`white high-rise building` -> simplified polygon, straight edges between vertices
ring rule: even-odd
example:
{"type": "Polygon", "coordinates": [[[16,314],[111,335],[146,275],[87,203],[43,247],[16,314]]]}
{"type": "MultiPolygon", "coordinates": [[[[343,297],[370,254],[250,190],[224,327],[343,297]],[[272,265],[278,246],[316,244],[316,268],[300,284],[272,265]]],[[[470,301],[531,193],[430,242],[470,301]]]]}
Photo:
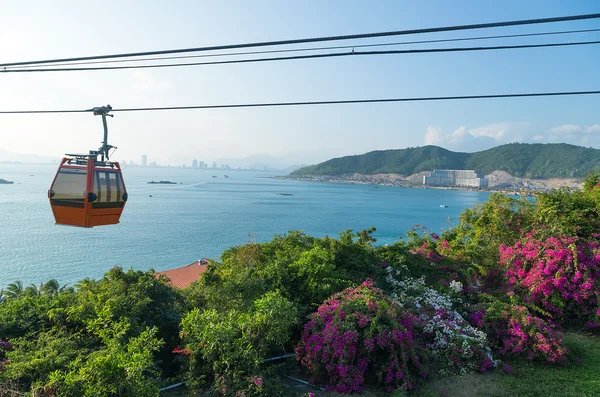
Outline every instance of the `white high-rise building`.
{"type": "Polygon", "coordinates": [[[147,155],[142,155],[141,158],[141,165],[142,167],[146,167],[147,165],[147,155]]]}

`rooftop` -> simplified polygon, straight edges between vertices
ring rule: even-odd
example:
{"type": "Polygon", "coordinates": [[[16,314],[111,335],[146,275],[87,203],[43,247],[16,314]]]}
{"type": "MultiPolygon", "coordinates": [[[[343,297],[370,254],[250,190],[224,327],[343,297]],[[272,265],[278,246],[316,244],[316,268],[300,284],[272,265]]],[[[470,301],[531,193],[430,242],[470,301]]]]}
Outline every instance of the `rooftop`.
{"type": "Polygon", "coordinates": [[[154,273],[157,278],[161,275],[165,275],[169,279],[172,286],[183,289],[186,288],[199,279],[200,275],[206,271],[209,262],[203,258],[189,265],[154,273]]]}

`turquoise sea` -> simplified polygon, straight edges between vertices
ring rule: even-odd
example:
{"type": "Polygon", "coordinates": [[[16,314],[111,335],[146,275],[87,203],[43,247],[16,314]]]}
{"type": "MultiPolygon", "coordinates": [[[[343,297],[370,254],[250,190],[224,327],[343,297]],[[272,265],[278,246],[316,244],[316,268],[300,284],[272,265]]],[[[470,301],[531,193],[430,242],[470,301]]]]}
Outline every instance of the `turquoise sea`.
{"type": "Polygon", "coordinates": [[[203,257],[218,259],[225,249],[252,241],[262,242],[290,230],[301,230],[313,236],[337,236],[338,232],[349,228],[360,230],[373,226],[377,228],[375,236],[380,244],[393,243],[415,224],[425,225],[437,233],[449,228],[448,217],[455,222],[462,209],[487,200],[488,194],[476,192],[318,183],[269,179],[278,173],[270,172],[221,170],[201,170],[189,168],[152,168],[130,167],[124,169],[123,173],[129,196],[120,224],[87,229],[55,225],[46,194],[57,167],[50,165],[0,164],[0,178],[16,181],[14,185],[0,185],[0,289],[17,279],[27,285],[55,278],[61,283],[74,283],[86,277],[99,278],[113,266],[146,270],[152,268],[158,271],[189,264],[203,257]],[[150,185],[145,183],[152,180],[175,180],[178,185],[150,185]]]}

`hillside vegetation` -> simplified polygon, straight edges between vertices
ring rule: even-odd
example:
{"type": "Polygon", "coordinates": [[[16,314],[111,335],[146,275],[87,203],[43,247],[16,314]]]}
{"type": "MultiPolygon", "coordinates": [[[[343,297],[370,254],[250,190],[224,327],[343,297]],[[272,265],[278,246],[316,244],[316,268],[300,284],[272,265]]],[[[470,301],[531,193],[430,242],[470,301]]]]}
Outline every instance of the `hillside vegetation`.
{"type": "Polygon", "coordinates": [[[376,174],[398,174],[407,176],[423,171],[429,171],[435,169],[473,169],[486,175],[497,170],[505,171],[513,176],[529,178],[556,178],[583,177],[593,170],[600,168],[600,150],[565,144],[529,144],[513,143],[474,153],[453,152],[444,148],[433,146],[391,150],[375,151],[364,154],[331,159],[319,164],[302,168],[292,173],[291,176],[330,176],[356,173],[369,175],[376,174]]]}

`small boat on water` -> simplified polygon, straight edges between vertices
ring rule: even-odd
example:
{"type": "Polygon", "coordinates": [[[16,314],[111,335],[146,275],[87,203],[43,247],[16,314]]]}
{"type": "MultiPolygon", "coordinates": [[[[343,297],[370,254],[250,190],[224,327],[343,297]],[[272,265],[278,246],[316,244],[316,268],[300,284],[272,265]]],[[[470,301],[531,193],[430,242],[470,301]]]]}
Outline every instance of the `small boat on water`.
{"type": "Polygon", "coordinates": [[[217,176],[213,175],[212,178],[217,178],[217,176]]]}
{"type": "Polygon", "coordinates": [[[443,208],[447,208],[448,206],[449,205],[441,204],[440,203],[440,207],[443,208]]]}
{"type": "Polygon", "coordinates": [[[229,178],[229,176],[228,175],[224,175],[225,178],[229,178]]]}
{"type": "Polygon", "coordinates": [[[0,178],[0,184],[14,184],[14,181],[10,181],[6,180],[0,178]]]}

